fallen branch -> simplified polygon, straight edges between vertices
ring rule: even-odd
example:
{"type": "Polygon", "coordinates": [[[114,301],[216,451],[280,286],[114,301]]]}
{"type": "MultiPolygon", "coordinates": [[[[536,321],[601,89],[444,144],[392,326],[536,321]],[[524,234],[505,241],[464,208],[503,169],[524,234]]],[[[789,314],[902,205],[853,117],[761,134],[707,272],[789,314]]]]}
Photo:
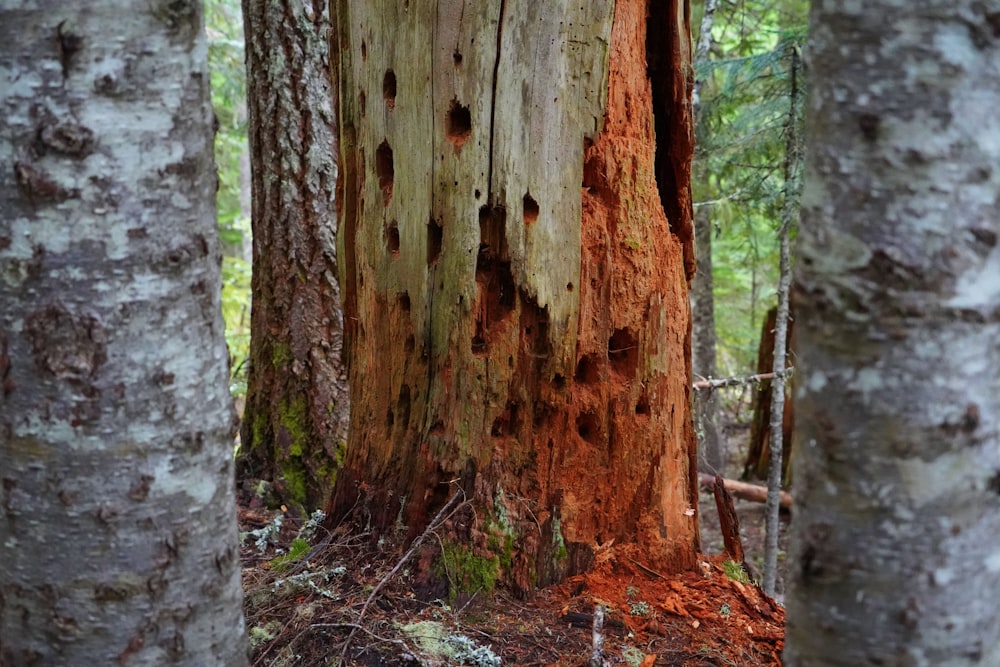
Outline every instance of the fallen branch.
{"type": "MultiPolygon", "coordinates": [[[[767,491],[766,487],[731,479],[723,479],[725,489],[735,497],[745,500],[764,503],[767,497],[767,491]]],[[[707,491],[714,491],[715,479],[713,475],[702,473],[699,476],[700,486],[707,491]]],[[[790,510],[792,506],[792,498],[789,493],[782,491],[780,495],[780,507],[790,510]]]]}
{"type": "MultiPolygon", "coordinates": [[[[749,384],[775,378],[774,372],[745,376],[735,376],[726,378],[714,379],[702,379],[693,383],[692,386],[695,390],[714,389],[724,387],[749,384]]],[[[794,371],[794,367],[787,367],[784,372],[779,374],[780,377],[789,377],[794,371]]]]}

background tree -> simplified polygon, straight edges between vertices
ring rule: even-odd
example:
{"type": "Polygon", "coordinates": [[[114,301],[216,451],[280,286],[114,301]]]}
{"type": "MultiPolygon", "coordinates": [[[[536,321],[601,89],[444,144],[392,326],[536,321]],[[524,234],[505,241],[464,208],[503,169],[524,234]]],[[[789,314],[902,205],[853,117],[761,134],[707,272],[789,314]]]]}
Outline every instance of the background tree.
{"type": "MultiPolygon", "coordinates": [[[[747,375],[757,357],[759,329],[765,314],[774,303],[778,279],[778,231],[785,200],[784,162],[787,144],[786,123],[790,97],[791,52],[804,41],[807,3],[802,0],[782,0],[773,2],[719,3],[713,23],[710,57],[696,62],[700,91],[694,173],[701,175],[693,181],[697,213],[709,208],[710,232],[699,235],[703,242],[711,241],[712,302],[718,340],[718,367],[720,375],[747,375]]],[[[702,298],[692,306],[707,309],[710,299],[702,298]]],[[[706,316],[693,313],[694,322],[706,320],[706,316]]],[[[702,344],[695,339],[694,350],[702,344]]]]}
{"type": "Polygon", "coordinates": [[[121,3],[93,0],[82,5],[50,2],[0,12],[0,63],[6,82],[0,91],[5,118],[0,135],[0,339],[0,664],[242,665],[246,662],[232,478],[232,407],[226,384],[226,360],[219,304],[219,249],[215,227],[211,119],[201,3],[160,3],[123,12],[121,3]]]}
{"type": "Polygon", "coordinates": [[[251,185],[249,152],[247,142],[247,99],[245,54],[242,13],[239,0],[206,0],[205,5],[213,108],[218,122],[215,140],[215,155],[219,184],[216,199],[218,227],[223,249],[223,276],[222,306],[231,363],[231,389],[240,407],[245,397],[250,335],[251,235],[251,185]]]}
{"type": "Polygon", "coordinates": [[[412,535],[423,528],[459,483],[476,513],[441,537],[446,561],[463,565],[458,585],[487,588],[501,575],[522,591],[590,567],[599,549],[622,548],[665,572],[693,566],[697,544],[695,452],[690,420],[687,279],[693,271],[688,178],[692,139],[689,99],[690,46],[685,2],[620,1],[614,4],[506,2],[371,3],[347,0],[334,4],[341,153],[339,190],[341,264],[352,395],[348,456],[338,479],[335,509],[341,515],[361,501],[378,529],[404,524],[412,535]]]}
{"type": "Polygon", "coordinates": [[[253,204],[253,299],[251,319],[250,366],[242,433],[244,475],[273,479],[279,497],[289,505],[310,509],[324,506],[334,482],[346,442],[348,413],[346,374],[341,358],[343,322],[337,278],[336,223],[333,195],[336,181],[335,136],[327,42],[330,25],[326,1],[244,0],[253,204]]]}
{"type": "Polygon", "coordinates": [[[997,536],[1000,532],[1000,463],[997,424],[1000,419],[1000,307],[997,193],[1000,189],[1000,115],[1000,44],[996,6],[965,0],[957,2],[816,2],[810,28],[811,97],[802,223],[795,274],[798,367],[796,425],[802,449],[794,459],[795,505],[785,665],[1000,665],[1000,635],[995,592],[1000,586],[997,536]]]}
{"type": "MultiPolygon", "coordinates": [[[[695,378],[714,378],[718,376],[712,257],[712,235],[711,204],[704,203],[694,209],[695,252],[697,271],[691,282],[692,350],[692,367],[695,378]]],[[[717,392],[710,388],[695,393],[693,409],[699,452],[699,469],[714,474],[725,475],[725,448],[717,426],[719,397],[717,392]]],[[[708,64],[714,40],[712,30],[718,2],[714,0],[705,0],[694,57],[694,67],[701,77],[695,80],[693,92],[693,104],[696,132],[702,115],[699,100],[705,77],[711,72],[708,64]]],[[[710,187],[706,160],[701,160],[693,177],[706,192],[710,187]]]]}
{"type": "Polygon", "coordinates": [[[789,289],[791,276],[790,257],[790,237],[792,228],[798,216],[798,194],[797,177],[798,173],[799,135],[797,131],[799,114],[799,59],[797,49],[791,45],[789,103],[785,130],[784,191],[780,228],[778,232],[779,252],[779,275],[773,349],[772,386],[769,449],[769,464],[763,586],[764,592],[773,597],[776,591],[779,522],[779,509],[784,467],[784,418],[786,411],[786,377],[790,314],[789,289]]]}

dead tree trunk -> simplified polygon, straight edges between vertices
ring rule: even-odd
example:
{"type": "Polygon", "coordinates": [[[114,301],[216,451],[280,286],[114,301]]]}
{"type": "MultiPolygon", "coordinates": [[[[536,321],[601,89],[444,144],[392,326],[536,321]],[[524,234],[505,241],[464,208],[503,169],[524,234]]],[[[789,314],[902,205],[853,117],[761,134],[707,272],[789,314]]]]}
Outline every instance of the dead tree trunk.
{"type": "Polygon", "coordinates": [[[476,507],[475,518],[444,538],[444,548],[467,554],[492,585],[498,576],[524,591],[591,567],[597,547],[613,542],[670,571],[692,566],[697,548],[695,451],[689,411],[689,312],[686,286],[692,264],[689,182],[691,140],[688,25],[683,3],[658,3],[647,53],[645,0],[607,4],[500,0],[491,2],[385,3],[340,0],[335,30],[341,130],[340,241],[352,402],[348,453],[337,487],[334,510],[343,514],[361,497],[377,527],[401,520],[414,535],[443,504],[457,479],[476,507]]]}

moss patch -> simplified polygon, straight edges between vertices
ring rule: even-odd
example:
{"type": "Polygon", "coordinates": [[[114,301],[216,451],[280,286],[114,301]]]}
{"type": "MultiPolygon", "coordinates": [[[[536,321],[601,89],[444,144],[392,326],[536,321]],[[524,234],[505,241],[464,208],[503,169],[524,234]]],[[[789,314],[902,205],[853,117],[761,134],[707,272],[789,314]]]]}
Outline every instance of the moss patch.
{"type": "Polygon", "coordinates": [[[272,363],[276,368],[280,368],[286,366],[292,362],[293,356],[290,347],[287,343],[278,342],[273,345],[272,363]]]}
{"type": "Polygon", "coordinates": [[[284,482],[283,497],[286,503],[295,505],[297,509],[305,514],[306,507],[307,473],[300,460],[285,461],[281,466],[281,475],[284,482]]]}
{"type": "Polygon", "coordinates": [[[477,593],[491,594],[495,588],[500,574],[501,559],[492,554],[482,556],[476,555],[468,546],[444,540],[440,565],[441,569],[440,575],[447,577],[450,583],[450,595],[453,599],[460,594],[473,595],[477,593]]]}
{"type": "Polygon", "coordinates": [[[289,457],[301,457],[305,453],[308,436],[306,427],[308,406],[305,398],[300,397],[290,401],[282,401],[279,406],[278,416],[280,429],[287,431],[288,438],[287,452],[280,452],[289,457]]]}

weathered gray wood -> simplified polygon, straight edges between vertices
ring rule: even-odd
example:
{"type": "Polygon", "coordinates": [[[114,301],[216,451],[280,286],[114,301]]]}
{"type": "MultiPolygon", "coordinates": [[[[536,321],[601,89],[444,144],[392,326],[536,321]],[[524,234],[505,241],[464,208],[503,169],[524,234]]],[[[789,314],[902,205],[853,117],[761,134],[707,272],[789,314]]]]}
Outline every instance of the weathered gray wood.
{"type": "MultiPolygon", "coordinates": [[[[340,0],[335,13],[341,160],[339,243],[352,393],[351,436],[336,505],[344,512],[367,492],[378,525],[401,521],[412,531],[423,528],[457,480],[472,500],[479,518],[464,525],[460,548],[494,554],[517,586],[525,590],[590,567],[597,543],[612,539],[642,543],[668,570],[693,564],[697,531],[687,509],[697,496],[688,405],[686,241],[670,231],[690,229],[686,180],[662,184],[664,196],[681,212],[668,222],[656,180],[651,85],[646,65],[646,3],[629,0],[613,3],[539,3],[520,0],[374,3],[340,0]]],[[[665,141],[690,136],[687,110],[688,28],[683,13],[674,5],[657,29],[678,47],[660,52],[667,112],[676,132],[665,141]]],[[[686,178],[691,147],[677,140],[667,166],[686,178]]]]}

